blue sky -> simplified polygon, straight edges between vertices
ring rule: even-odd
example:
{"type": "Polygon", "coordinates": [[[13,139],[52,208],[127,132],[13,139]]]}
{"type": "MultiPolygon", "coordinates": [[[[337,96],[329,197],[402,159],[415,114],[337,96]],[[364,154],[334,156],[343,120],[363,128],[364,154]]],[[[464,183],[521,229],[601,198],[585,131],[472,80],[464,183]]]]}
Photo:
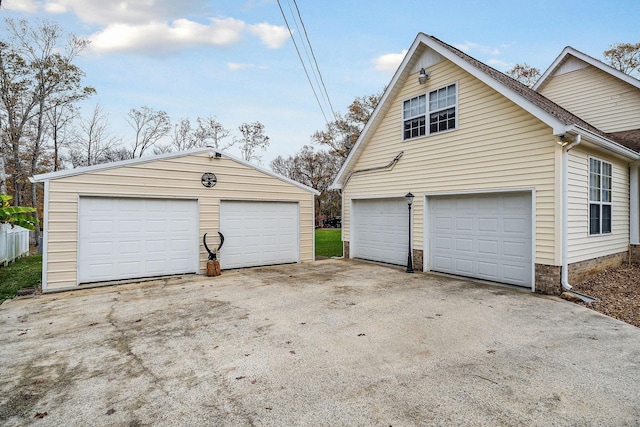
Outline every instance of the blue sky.
{"type": "MultiPolygon", "coordinates": [[[[215,1],[183,0],[135,0],[105,1],[71,0],[2,0],[1,17],[50,20],[58,23],[68,32],[92,40],[91,46],[77,62],[86,75],[84,83],[97,88],[97,95],[82,105],[86,116],[98,101],[108,114],[113,134],[122,137],[124,144],[133,135],[125,120],[129,109],[145,106],[167,111],[174,123],[183,118],[214,116],[237,136],[237,127],[244,122],[262,121],[272,142],[262,161],[265,166],[276,156],[293,154],[310,141],[313,132],[324,128],[325,122],[303,70],[276,0],[237,0],[215,1]]],[[[616,42],[640,42],[640,0],[579,1],[496,1],[328,0],[322,1],[296,0],[334,110],[343,113],[354,98],[378,92],[389,82],[404,53],[419,32],[430,34],[503,71],[518,63],[527,63],[544,71],[567,44],[600,60],[604,50],[616,42]]],[[[296,29],[291,11],[295,11],[293,0],[280,0],[298,43],[302,47],[301,28],[296,29]]],[[[324,101],[325,113],[331,114],[324,101]]]]}

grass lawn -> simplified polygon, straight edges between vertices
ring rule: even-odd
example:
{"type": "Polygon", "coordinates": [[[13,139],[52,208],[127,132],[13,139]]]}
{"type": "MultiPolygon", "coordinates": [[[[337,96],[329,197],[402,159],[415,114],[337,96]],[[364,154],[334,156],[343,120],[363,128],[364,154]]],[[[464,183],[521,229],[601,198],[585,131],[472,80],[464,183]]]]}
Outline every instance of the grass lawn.
{"type": "Polygon", "coordinates": [[[42,255],[34,255],[17,259],[16,261],[5,266],[0,267],[0,303],[7,299],[10,299],[16,296],[18,290],[24,288],[34,288],[40,285],[42,270],[42,255]]]}
{"type": "Polygon", "coordinates": [[[341,229],[315,229],[315,256],[332,257],[336,256],[339,257],[343,255],[343,247],[341,239],[341,229]]]}

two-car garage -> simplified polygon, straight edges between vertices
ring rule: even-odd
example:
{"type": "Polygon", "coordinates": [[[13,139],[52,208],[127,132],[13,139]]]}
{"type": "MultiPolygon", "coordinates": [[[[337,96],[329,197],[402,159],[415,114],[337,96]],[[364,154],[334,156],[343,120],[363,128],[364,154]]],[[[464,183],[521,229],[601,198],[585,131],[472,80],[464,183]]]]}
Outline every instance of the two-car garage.
{"type": "MultiPolygon", "coordinates": [[[[423,239],[425,270],[440,272],[527,287],[531,287],[533,282],[533,248],[532,197],[530,192],[498,193],[425,196],[423,200],[415,199],[414,208],[424,213],[424,224],[417,224],[412,217],[413,228],[423,226],[423,239]]],[[[351,251],[353,257],[401,265],[406,265],[408,248],[408,206],[404,198],[352,200],[352,228],[351,251]]],[[[418,249],[414,240],[413,248],[418,249]]]]}
{"type": "Polygon", "coordinates": [[[217,257],[223,269],[313,261],[314,257],[314,202],[315,190],[229,155],[214,155],[209,148],[69,170],[35,176],[32,181],[44,183],[45,205],[43,240],[43,292],[76,288],[80,285],[190,273],[204,273],[208,256],[203,244],[203,235],[207,233],[207,243],[211,250],[219,245],[218,232],[224,235],[224,243],[217,257]]]}

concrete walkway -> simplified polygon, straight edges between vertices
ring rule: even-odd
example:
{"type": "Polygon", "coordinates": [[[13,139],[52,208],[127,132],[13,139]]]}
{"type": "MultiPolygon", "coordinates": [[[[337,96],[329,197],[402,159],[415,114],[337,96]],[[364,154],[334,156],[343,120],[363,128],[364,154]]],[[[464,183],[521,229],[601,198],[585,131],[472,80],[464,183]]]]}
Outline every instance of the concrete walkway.
{"type": "Polygon", "coordinates": [[[0,425],[147,425],[284,426],[543,425],[588,425],[609,426],[640,425],[640,329],[554,297],[536,295],[524,290],[418,273],[410,275],[397,268],[344,260],[327,260],[308,264],[226,271],[218,278],[195,276],[63,293],[9,301],[0,306],[0,357],[4,364],[0,380],[0,425]]]}

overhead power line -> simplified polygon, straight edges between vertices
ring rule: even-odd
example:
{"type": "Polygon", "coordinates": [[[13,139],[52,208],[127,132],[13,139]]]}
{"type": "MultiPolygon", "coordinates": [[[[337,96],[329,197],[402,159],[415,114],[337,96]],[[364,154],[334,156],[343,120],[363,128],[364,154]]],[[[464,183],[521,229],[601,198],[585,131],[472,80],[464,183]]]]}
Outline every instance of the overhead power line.
{"type": "Polygon", "coordinates": [[[294,14],[290,1],[288,4],[292,19],[299,34],[304,34],[304,38],[300,42],[305,52],[308,62],[309,67],[306,64],[288,20],[280,0],[278,0],[278,5],[293,42],[295,48],[303,69],[325,121],[329,126],[329,121],[325,112],[325,108],[320,99],[321,98],[328,104],[332,119],[335,120],[337,117],[329,96],[312,46],[298,6],[296,0],[293,0],[297,14],[294,14]],[[312,82],[309,72],[310,68],[317,85],[312,82]],[[298,25],[299,20],[302,31],[298,25]]]}

